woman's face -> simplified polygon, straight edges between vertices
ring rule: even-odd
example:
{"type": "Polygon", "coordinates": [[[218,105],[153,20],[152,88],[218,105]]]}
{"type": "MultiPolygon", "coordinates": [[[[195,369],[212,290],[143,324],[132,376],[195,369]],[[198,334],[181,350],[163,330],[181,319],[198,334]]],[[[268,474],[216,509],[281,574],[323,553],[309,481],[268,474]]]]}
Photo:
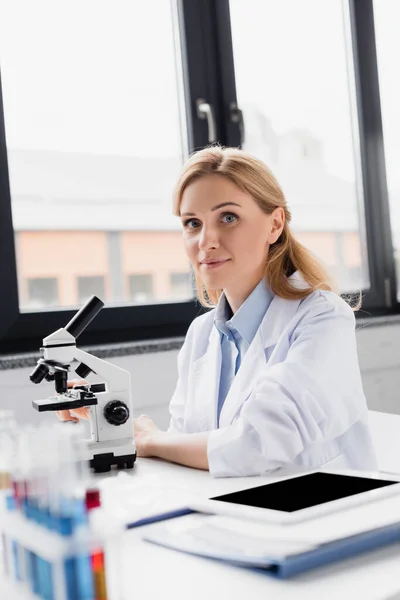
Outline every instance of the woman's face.
{"type": "Polygon", "coordinates": [[[270,245],[278,239],[284,224],[284,212],[282,208],[275,209],[271,215],[265,214],[249,194],[239,189],[233,182],[221,175],[207,175],[195,181],[187,187],[183,194],[180,209],[185,248],[190,261],[195,271],[201,278],[206,288],[214,290],[223,289],[228,294],[238,297],[251,293],[263,275],[270,245]]]}

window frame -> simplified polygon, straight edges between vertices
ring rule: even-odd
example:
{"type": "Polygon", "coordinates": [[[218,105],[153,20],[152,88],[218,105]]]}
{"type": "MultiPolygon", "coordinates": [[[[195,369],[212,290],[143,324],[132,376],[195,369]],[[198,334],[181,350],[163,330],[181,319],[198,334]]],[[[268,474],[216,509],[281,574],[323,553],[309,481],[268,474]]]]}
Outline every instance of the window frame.
{"type": "MultiPolygon", "coordinates": [[[[348,0],[353,51],[362,179],[364,190],[364,205],[368,260],[371,288],[364,292],[363,309],[358,313],[359,317],[400,313],[400,305],[396,298],[396,281],[385,165],[381,110],[372,0],[348,0]]],[[[241,141],[240,111],[230,110],[237,105],[229,0],[175,0],[180,31],[180,54],[182,65],[189,154],[209,144],[207,121],[197,118],[196,99],[203,98],[213,106],[217,139],[223,145],[240,147],[241,141]]],[[[0,72],[0,257],[0,278],[2,292],[0,296],[0,354],[6,354],[38,350],[45,336],[66,324],[78,309],[64,309],[21,312],[19,308],[15,242],[12,215],[1,77],[0,72]]],[[[140,305],[123,305],[104,308],[80,338],[80,343],[88,345],[155,339],[185,335],[191,320],[206,310],[194,299],[189,301],[140,305]]]]}
{"type": "Polygon", "coordinates": [[[363,185],[366,238],[370,283],[370,289],[364,292],[363,309],[358,316],[365,317],[366,312],[375,315],[400,313],[400,305],[397,298],[395,265],[390,216],[390,209],[386,173],[378,68],[373,7],[373,0],[349,0],[349,8],[355,79],[362,180],[363,185]]]}

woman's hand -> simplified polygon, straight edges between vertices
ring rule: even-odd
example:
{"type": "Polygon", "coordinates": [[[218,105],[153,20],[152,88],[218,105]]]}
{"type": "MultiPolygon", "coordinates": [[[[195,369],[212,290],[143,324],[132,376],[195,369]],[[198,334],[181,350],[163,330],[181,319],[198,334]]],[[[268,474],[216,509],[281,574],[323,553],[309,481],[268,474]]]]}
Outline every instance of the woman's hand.
{"type": "Polygon", "coordinates": [[[163,432],[157,427],[149,416],[143,414],[136,419],[134,419],[134,434],[137,453],[138,457],[150,457],[155,455],[151,449],[151,445],[163,432]]]}
{"type": "Polygon", "coordinates": [[[177,433],[160,430],[147,415],[142,415],[134,421],[134,432],[137,455],[140,457],[156,457],[187,466],[207,470],[209,469],[207,447],[209,432],[189,433],[177,433]]]}
{"type": "MultiPolygon", "coordinates": [[[[88,420],[90,417],[89,407],[84,407],[71,410],[64,410],[56,411],[58,418],[62,421],[70,421],[79,422],[80,419],[88,420]]],[[[86,385],[89,383],[85,380],[81,380],[76,379],[68,381],[68,388],[72,388],[78,385],[86,385]]]]}

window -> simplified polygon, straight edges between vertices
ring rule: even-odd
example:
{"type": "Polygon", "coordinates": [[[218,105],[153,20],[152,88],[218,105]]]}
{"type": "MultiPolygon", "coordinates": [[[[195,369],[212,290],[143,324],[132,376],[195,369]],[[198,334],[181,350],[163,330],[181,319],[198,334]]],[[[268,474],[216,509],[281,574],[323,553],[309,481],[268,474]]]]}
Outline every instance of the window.
{"type": "Polygon", "coordinates": [[[177,299],[185,299],[193,297],[194,293],[194,289],[190,274],[187,271],[182,273],[170,273],[170,290],[171,296],[177,299]]]}
{"type": "Polygon", "coordinates": [[[103,276],[82,276],[78,278],[78,303],[83,304],[93,295],[97,296],[103,301],[105,297],[105,282],[103,276]]]}
{"type": "Polygon", "coordinates": [[[44,308],[57,306],[58,300],[58,283],[56,278],[29,278],[27,281],[27,294],[28,296],[27,305],[32,308],[44,308]]]}
{"type": "MultiPolygon", "coordinates": [[[[124,293],[123,283],[127,274],[121,250],[125,237],[130,237],[138,248],[141,233],[152,232],[150,253],[154,256],[165,233],[171,233],[169,244],[175,248],[175,239],[180,237],[178,220],[171,215],[173,185],[187,152],[186,131],[180,129],[185,117],[181,101],[182,73],[177,58],[176,32],[177,26],[170,3],[160,0],[141,4],[117,0],[111,3],[105,0],[70,0],[64,2],[20,0],[16,3],[0,0],[0,47],[4,109],[14,229],[19,238],[17,262],[18,278],[36,277],[50,260],[57,269],[59,284],[59,306],[70,306],[82,301],[81,293],[74,297],[71,282],[83,270],[87,272],[103,272],[110,283],[105,300],[109,304],[131,301],[124,293]]],[[[136,271],[146,268],[146,255],[140,251],[136,256],[136,271]]],[[[163,256],[151,268],[163,272],[163,256]]]]}
{"type": "Polygon", "coordinates": [[[394,256],[397,276],[397,297],[400,302],[400,174],[398,166],[398,158],[400,154],[400,117],[399,113],[400,99],[400,90],[398,80],[398,57],[400,50],[400,42],[398,32],[398,26],[400,22],[400,3],[396,0],[378,1],[374,0],[374,7],[377,51],[379,72],[379,81],[381,96],[382,113],[387,181],[390,205],[394,256]]]}
{"type": "Polygon", "coordinates": [[[154,298],[153,281],[153,274],[138,274],[136,275],[129,275],[129,295],[132,301],[139,304],[151,302],[154,298]]]}
{"type": "Polygon", "coordinates": [[[241,146],[267,161],[281,183],[293,215],[292,226],[297,237],[323,260],[344,293],[363,291],[363,315],[400,313],[395,291],[400,248],[397,154],[399,93],[396,87],[397,1],[281,0],[153,0],[144,4],[122,0],[59,0],[0,0],[0,257],[0,280],[3,290],[0,317],[0,353],[37,350],[45,333],[65,326],[85,296],[96,290],[107,306],[80,338],[82,344],[118,342],[184,335],[191,321],[205,309],[195,302],[178,219],[171,214],[172,191],[182,163],[188,154],[217,141],[226,146],[241,146]]]}
{"type": "Polygon", "coordinates": [[[353,143],[353,128],[349,94],[348,57],[349,47],[343,26],[342,4],[336,0],[282,0],[278,2],[274,0],[230,0],[233,43],[238,102],[244,114],[245,139],[244,148],[256,155],[267,163],[281,184],[293,215],[292,228],[311,250],[325,262],[327,268],[343,292],[348,291],[350,280],[354,290],[369,288],[368,259],[364,236],[363,197],[358,192],[360,183],[356,176],[356,165],[359,161],[359,147],[353,143]],[[346,236],[352,240],[345,253],[343,246],[346,236]]]}

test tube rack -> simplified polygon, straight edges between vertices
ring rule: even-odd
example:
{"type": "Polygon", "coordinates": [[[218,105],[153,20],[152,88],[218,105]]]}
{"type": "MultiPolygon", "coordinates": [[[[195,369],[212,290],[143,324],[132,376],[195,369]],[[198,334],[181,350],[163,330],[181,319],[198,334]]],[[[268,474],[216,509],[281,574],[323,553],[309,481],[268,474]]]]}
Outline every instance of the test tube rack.
{"type": "MultiPolygon", "coordinates": [[[[3,490],[0,494],[0,532],[3,542],[3,561],[6,572],[6,579],[3,586],[3,590],[7,590],[6,600],[37,600],[42,597],[51,600],[81,600],[75,596],[73,598],[68,590],[67,574],[65,566],[68,561],[91,556],[106,545],[104,536],[96,525],[96,519],[89,519],[89,525],[71,536],[65,536],[41,526],[28,518],[20,511],[7,509],[11,493],[3,490]],[[39,594],[32,592],[32,583],[27,562],[28,553],[32,553],[52,566],[52,589],[46,593],[39,594]],[[18,577],[13,567],[15,560],[15,550],[19,553],[18,557],[20,573],[18,577]]],[[[102,593],[101,600],[112,600],[105,588],[102,593]]],[[[93,600],[100,598],[97,593],[93,600]]],[[[101,519],[97,519],[97,523],[101,523],[101,519]]],[[[100,507],[97,511],[103,511],[100,507]]]]}

